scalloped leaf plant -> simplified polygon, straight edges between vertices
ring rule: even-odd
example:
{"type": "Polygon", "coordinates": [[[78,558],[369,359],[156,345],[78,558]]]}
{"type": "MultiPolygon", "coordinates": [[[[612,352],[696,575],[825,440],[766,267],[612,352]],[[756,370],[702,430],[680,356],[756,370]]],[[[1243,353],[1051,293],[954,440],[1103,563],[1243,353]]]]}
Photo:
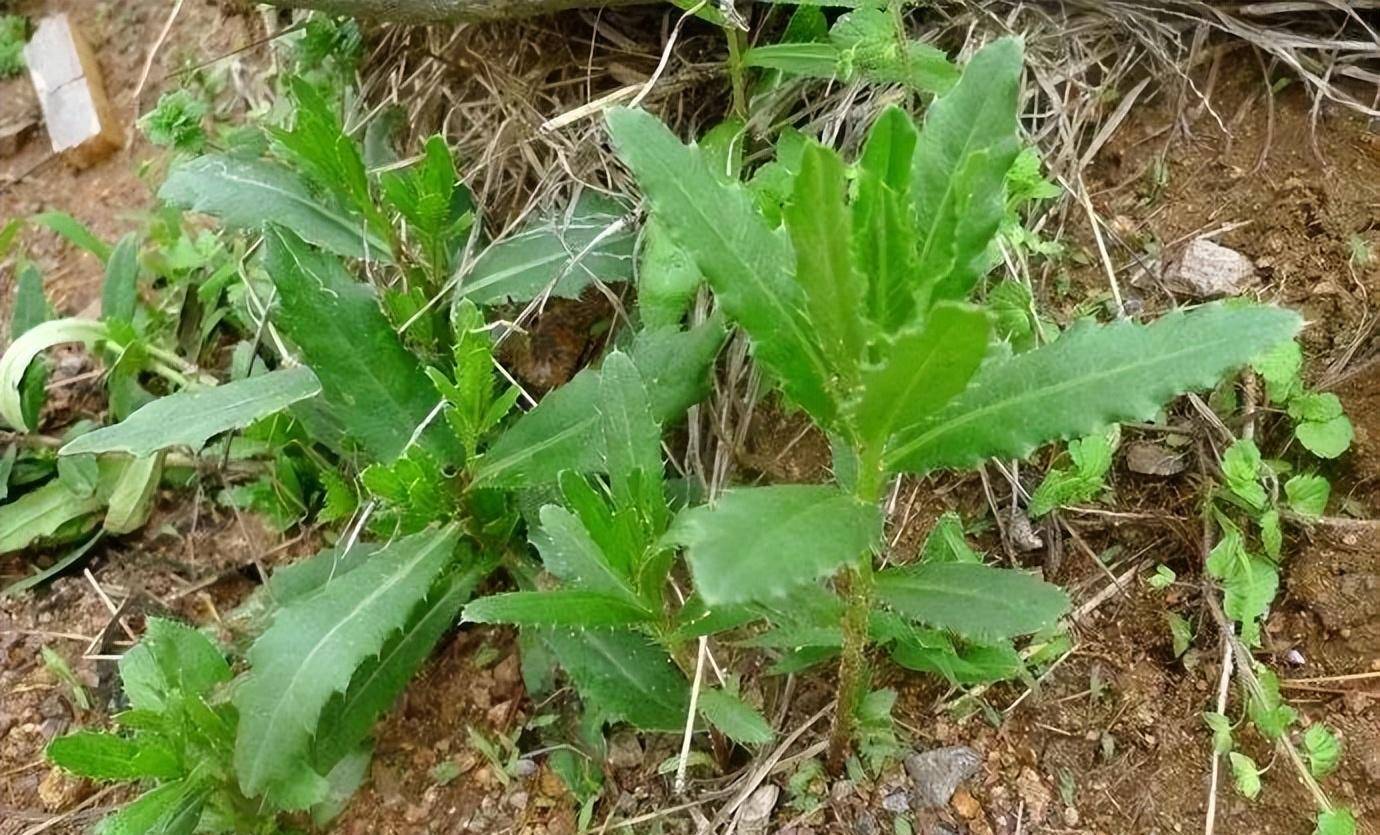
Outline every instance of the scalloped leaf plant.
{"type": "Polygon", "coordinates": [[[1018,121],[1022,44],[1010,38],[993,42],[973,56],[957,84],[929,106],[922,126],[894,107],[877,118],[855,163],[813,141],[802,150],[778,224],[748,187],[715,177],[701,148],[681,143],[658,119],[640,110],[615,109],[607,120],[617,151],[644,191],[653,219],[701,270],[723,311],[750,338],[756,360],[788,398],[837,440],[836,485],[745,487],[726,491],[715,503],[682,511],[668,535],[684,549],[699,594],[709,607],[789,600],[831,578],[837,606],[839,688],[830,755],[837,768],[848,752],[866,676],[865,652],[880,623],[902,623],[991,642],[1033,633],[1054,624],[1068,606],[1064,592],[1020,570],[926,561],[877,570],[873,560],[884,547],[880,501],[894,475],[976,467],[989,457],[1020,458],[1051,441],[1085,436],[1118,422],[1147,419],[1177,394],[1207,387],[1296,333],[1302,320],[1292,311],[1252,304],[1217,304],[1171,313],[1153,322],[1078,323],[1056,341],[1018,353],[994,337],[989,311],[970,299],[992,262],[989,250],[1005,216],[1006,174],[1021,150],[1018,121]]]}

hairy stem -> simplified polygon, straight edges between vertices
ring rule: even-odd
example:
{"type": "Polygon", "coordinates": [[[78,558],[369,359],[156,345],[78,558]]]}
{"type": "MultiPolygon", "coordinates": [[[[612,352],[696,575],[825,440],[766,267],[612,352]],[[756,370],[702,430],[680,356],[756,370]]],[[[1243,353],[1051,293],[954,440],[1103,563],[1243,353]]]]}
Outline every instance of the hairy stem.
{"type": "MultiPolygon", "coordinates": [[[[829,740],[827,763],[831,773],[841,773],[850,751],[855,727],[855,714],[866,678],[866,656],[873,585],[872,551],[861,554],[854,566],[845,569],[838,579],[838,591],[846,604],[842,624],[843,641],[838,669],[835,712],[829,740]]],[[[858,455],[860,463],[854,494],[861,502],[878,503],[885,486],[885,474],[880,462],[881,454],[865,450],[858,455]]]]}
{"type": "Polygon", "coordinates": [[[729,56],[727,67],[731,79],[733,110],[733,114],[740,118],[746,119],[748,115],[746,87],[743,63],[743,52],[746,46],[746,33],[731,27],[726,27],[724,31],[728,42],[729,56]]]}

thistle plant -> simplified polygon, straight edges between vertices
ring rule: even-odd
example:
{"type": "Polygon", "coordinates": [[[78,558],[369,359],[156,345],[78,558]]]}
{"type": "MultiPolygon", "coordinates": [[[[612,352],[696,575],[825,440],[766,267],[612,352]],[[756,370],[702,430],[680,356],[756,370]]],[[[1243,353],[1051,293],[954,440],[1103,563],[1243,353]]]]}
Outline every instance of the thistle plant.
{"type": "Polygon", "coordinates": [[[781,394],[836,440],[835,483],[740,488],[727,491],[712,505],[683,510],[668,534],[684,549],[699,597],[710,609],[787,601],[819,591],[826,578],[837,599],[838,698],[830,748],[831,763],[839,768],[847,754],[867,676],[867,646],[904,628],[952,634],[978,644],[997,644],[1053,625],[1066,608],[1065,593],[1028,573],[969,562],[929,560],[878,570],[873,565],[884,547],[880,503],[893,477],[975,467],[989,457],[1018,458],[1053,440],[1086,436],[1121,421],[1146,419],[1178,393],[1205,387],[1294,334],[1301,320],[1290,311],[1249,304],[1218,304],[1167,315],[1152,323],[1077,324],[1052,343],[1019,352],[994,338],[989,312],[971,298],[994,260],[990,250],[1006,214],[1006,175],[1020,152],[1018,113],[1022,50],[1019,40],[1003,38],[975,54],[954,87],[929,105],[922,128],[894,107],[877,117],[854,164],[815,141],[774,162],[773,183],[787,173],[787,188],[762,189],[716,177],[700,148],[683,144],[651,114],[627,108],[611,112],[607,120],[617,151],[643,189],[653,220],[702,272],[722,309],[750,338],[756,360],[778,384],[781,394]]]}

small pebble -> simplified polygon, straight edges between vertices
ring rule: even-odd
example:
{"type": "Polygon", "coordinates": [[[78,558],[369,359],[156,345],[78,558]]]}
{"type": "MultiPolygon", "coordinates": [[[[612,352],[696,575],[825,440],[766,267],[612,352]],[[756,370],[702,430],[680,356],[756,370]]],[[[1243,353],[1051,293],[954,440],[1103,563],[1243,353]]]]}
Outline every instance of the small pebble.
{"type": "Polygon", "coordinates": [[[964,788],[960,788],[954,793],[951,803],[955,811],[962,817],[969,820],[977,818],[982,813],[981,806],[975,798],[964,788]]]}

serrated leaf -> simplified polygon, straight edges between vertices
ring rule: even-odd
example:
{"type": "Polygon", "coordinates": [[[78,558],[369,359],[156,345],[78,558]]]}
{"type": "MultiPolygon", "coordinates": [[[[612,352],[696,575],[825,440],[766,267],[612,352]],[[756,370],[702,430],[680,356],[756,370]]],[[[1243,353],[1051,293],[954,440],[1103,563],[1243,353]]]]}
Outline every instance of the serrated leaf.
{"type": "Polygon", "coordinates": [[[595,280],[611,283],[632,279],[635,232],[625,221],[629,212],[621,203],[591,190],[584,190],[570,208],[558,215],[539,219],[515,234],[493,244],[478,258],[459,286],[455,297],[481,305],[528,301],[544,293],[549,286],[552,295],[576,299],[595,280]]]}
{"type": "Polygon", "coordinates": [[[909,114],[901,108],[893,105],[888,107],[878,116],[869,129],[860,157],[858,165],[860,172],[875,177],[876,181],[900,194],[905,194],[910,185],[916,147],[919,133],[909,114]]]}
{"type": "Polygon", "coordinates": [[[81,435],[59,450],[62,456],[118,452],[142,458],[172,447],[186,447],[199,451],[211,437],[224,432],[245,427],[262,418],[280,411],[297,402],[315,396],[323,389],[312,370],[304,366],[278,370],[209,388],[185,390],[153,401],[137,410],[121,423],[81,435]]]}
{"type": "Polygon", "coordinates": [[[673,731],[683,729],[689,707],[689,687],[684,677],[661,648],[643,634],[621,630],[569,631],[556,629],[543,631],[543,638],[575,684],[587,707],[612,721],[625,721],[643,730],[673,731]]]}
{"type": "Polygon", "coordinates": [[[905,329],[884,345],[881,362],[863,371],[862,392],[852,418],[860,438],[870,442],[883,442],[894,434],[908,430],[926,419],[963,391],[979,367],[986,353],[989,331],[987,316],[979,307],[956,303],[941,303],[934,308],[922,327],[905,329]]]}
{"type": "Polygon", "coordinates": [[[1322,476],[1314,474],[1301,474],[1289,478],[1285,483],[1285,492],[1290,509],[1300,515],[1311,518],[1319,518],[1325,512],[1331,489],[1330,483],[1322,476]]]}
{"type": "Polygon", "coordinates": [[[1296,420],[1315,422],[1329,421],[1343,415],[1344,409],[1339,397],[1332,393],[1304,392],[1291,399],[1287,408],[1289,415],[1296,420]]]}
{"type": "Polygon", "coordinates": [[[742,745],[755,745],[769,743],[774,737],[774,732],[761,714],[732,693],[722,689],[705,687],[698,695],[698,708],[702,716],[717,729],[734,741],[742,745]]]}
{"type": "Polygon", "coordinates": [[[192,835],[200,821],[202,810],[208,799],[208,791],[203,781],[194,777],[166,783],[145,793],[110,816],[102,820],[96,830],[97,835],[192,835]]]}
{"type": "Polygon", "coordinates": [[[101,290],[101,316],[103,321],[109,322],[113,321],[132,322],[138,302],[137,282],[139,271],[139,239],[136,233],[130,232],[118,241],[106,264],[106,271],[101,290]]]}
{"type": "Polygon", "coordinates": [[[590,629],[631,626],[656,620],[656,615],[621,597],[579,589],[557,589],[549,591],[521,591],[497,594],[482,598],[466,606],[463,616],[466,621],[480,623],[498,623],[529,627],[554,627],[590,629]]]}
{"type": "Polygon", "coordinates": [[[659,483],[662,475],[661,446],[661,430],[652,413],[647,390],[637,369],[628,355],[614,350],[605,360],[600,370],[600,393],[598,406],[603,438],[605,470],[609,476],[615,498],[623,503],[632,499],[632,484],[637,473],[659,483]]]}
{"type": "Polygon", "coordinates": [[[65,770],[81,776],[103,780],[174,779],[183,772],[175,752],[153,738],[129,739],[112,734],[94,731],[78,731],[55,739],[48,745],[45,752],[48,759],[65,770]]]}
{"type": "Polygon", "coordinates": [[[1224,592],[1223,607],[1225,613],[1241,624],[1241,638],[1249,646],[1258,646],[1260,639],[1260,626],[1278,591],[1279,577],[1277,568],[1267,560],[1253,555],[1247,555],[1235,572],[1222,579],[1224,592]]]}
{"type": "Polygon", "coordinates": [[[1336,808],[1319,812],[1317,819],[1314,835],[1354,835],[1357,831],[1355,818],[1351,811],[1345,808],[1336,808]]]}
{"type": "MultiPolygon", "coordinates": [[[[585,368],[565,385],[548,394],[536,407],[513,423],[478,461],[475,481],[479,486],[515,489],[553,483],[562,471],[598,472],[605,464],[598,406],[601,374],[598,368],[585,368]]],[[[707,391],[707,373],[721,345],[724,336],[721,324],[713,320],[685,333],[671,329],[642,332],[636,339],[628,352],[647,392],[653,417],[662,425],[678,419],[688,407],[699,401],[707,391]]]]}
{"type": "Polygon", "coordinates": [[[781,43],[760,45],[744,51],[742,61],[744,67],[775,70],[796,75],[818,78],[833,78],[839,69],[840,51],[833,43],[781,43]]]}
{"type": "Polygon", "coordinates": [[[452,253],[457,250],[464,234],[472,228],[475,207],[468,189],[459,183],[451,151],[443,136],[433,135],[426,140],[422,160],[405,169],[386,171],[379,175],[380,190],[387,201],[407,221],[409,238],[414,239],[434,277],[446,276],[450,268],[452,253]]]}
{"type": "Polygon", "coordinates": [[[768,487],[731,489],[722,494],[714,505],[689,508],[677,517],[666,539],[684,546],[699,594],[710,606],[783,598],[794,588],[833,574],[840,566],[857,560],[875,544],[882,532],[879,508],[862,503],[832,486],[778,485],[768,487]]]}
{"type": "Polygon", "coordinates": [[[857,267],[866,278],[868,318],[889,334],[913,319],[916,302],[915,217],[911,207],[909,188],[917,131],[909,115],[899,108],[891,107],[886,110],[871,127],[859,161],[855,199],[852,208],[853,237],[857,267]]]}
{"type": "Polygon", "coordinates": [[[1174,612],[1165,612],[1164,616],[1171,635],[1173,653],[1175,658],[1182,657],[1192,644],[1193,638],[1192,627],[1186,619],[1174,612]]]}
{"type": "Polygon", "coordinates": [[[358,143],[346,133],[343,119],[337,102],[304,78],[290,76],[285,81],[293,101],[291,127],[268,124],[265,130],[274,139],[277,151],[295,171],[300,171],[322,192],[333,196],[340,205],[350,207],[365,217],[377,231],[388,224],[377,208],[370,191],[368,178],[358,143]]]}
{"type": "Polygon", "coordinates": [[[866,278],[854,268],[850,209],[847,203],[848,183],[847,170],[836,152],[816,143],[806,145],[790,201],[783,209],[783,222],[790,236],[796,256],[795,271],[796,282],[803,289],[806,312],[821,349],[837,374],[847,382],[855,379],[869,339],[861,313],[866,298],[866,278]]]}
{"type": "Polygon", "coordinates": [[[1256,799],[1261,789],[1261,785],[1259,769],[1251,757],[1233,750],[1229,755],[1237,790],[1248,799],[1256,799]]]}
{"type": "Polygon", "coordinates": [[[577,584],[590,590],[618,597],[625,603],[636,603],[637,595],[629,583],[608,561],[601,548],[590,535],[581,520],[568,510],[557,505],[546,505],[540,511],[541,527],[531,534],[532,541],[538,550],[547,571],[567,582],[577,584]]]}
{"type": "Polygon", "coordinates": [[[1303,737],[1304,747],[1310,771],[1314,778],[1321,779],[1336,770],[1341,761],[1342,749],[1340,741],[1325,725],[1318,723],[1308,728],[1303,737]]]}
{"type": "Polygon", "coordinates": [[[1252,693],[1247,703],[1248,714],[1259,732],[1270,740],[1279,739],[1297,719],[1297,712],[1283,701],[1277,676],[1271,669],[1261,666],[1255,671],[1261,688],[1259,696],[1252,693]]]}
{"type": "Polygon", "coordinates": [[[21,396],[21,385],[26,371],[35,357],[45,349],[69,342],[93,343],[107,337],[107,329],[104,323],[80,318],[68,318],[43,322],[29,329],[12,341],[0,359],[0,415],[11,428],[28,433],[35,428],[26,418],[21,396]]]}
{"type": "Polygon", "coordinates": [[[927,536],[921,551],[920,561],[924,563],[949,563],[953,562],[982,563],[982,558],[968,545],[961,518],[957,513],[950,511],[941,515],[927,536]]]}
{"type": "MultiPolygon", "coordinates": [[[[302,352],[305,361],[320,381],[323,400],[349,433],[364,449],[381,462],[391,462],[403,452],[413,435],[433,411],[440,398],[417,358],[406,348],[382,312],[372,289],[350,276],[336,258],[311,250],[294,232],[273,225],[265,234],[266,266],[278,290],[280,305],[275,322],[302,352]]],[[[462,458],[456,440],[443,421],[435,421],[421,436],[421,445],[443,462],[462,458]]]]}
{"type": "Polygon", "coordinates": [[[839,19],[829,33],[830,41],[840,50],[841,65],[873,82],[902,83],[922,92],[941,93],[950,90],[959,79],[959,72],[942,51],[926,43],[906,39],[904,31],[898,30],[890,14],[883,9],[864,6],[853,10],[839,19]]]}
{"type": "Polygon", "coordinates": [[[1260,451],[1253,441],[1245,437],[1235,441],[1222,456],[1221,464],[1227,487],[1238,497],[1252,508],[1259,510],[1267,503],[1267,497],[1264,488],[1258,481],[1263,465],[1260,451]]]}
{"type": "Polygon", "coordinates": [[[789,243],[768,226],[743,187],[721,183],[712,173],[698,149],[684,146],[658,119],[642,111],[616,109],[609,112],[606,120],[621,159],[632,169],[655,214],[680,247],[693,257],[728,315],[753,339],[757,360],[777,377],[787,394],[822,424],[830,425],[836,408],[828,392],[830,372],[807,314],[804,293],[792,277],[794,260],[789,243]]]}
{"type": "Polygon", "coordinates": [[[1251,364],[1254,369],[1265,380],[1270,401],[1274,403],[1283,403],[1299,388],[1303,360],[1301,347],[1296,341],[1283,342],[1252,360],[1251,364]]]}
{"type": "Polygon", "coordinates": [[[940,468],[973,466],[988,457],[1023,457],[1040,444],[1056,439],[1088,434],[1098,427],[1117,422],[1148,419],[1170,398],[1190,389],[1211,387],[1222,374],[1297,331],[1301,321],[1295,313],[1277,308],[1215,304],[1186,313],[1172,313],[1147,326],[1124,322],[1103,326],[1076,326],[1054,343],[982,367],[967,390],[934,417],[893,443],[886,459],[892,471],[924,472],[940,468]]]}
{"type": "Polygon", "coordinates": [[[262,229],[266,223],[292,229],[296,237],[344,257],[365,258],[387,262],[392,258],[387,244],[366,230],[366,223],[362,218],[338,208],[314,195],[302,178],[286,167],[269,162],[216,155],[208,155],[174,164],[159,192],[160,199],[187,209],[216,217],[228,226],[246,229],[262,229]]]}
{"type": "Polygon", "coordinates": [[[1022,58],[1021,41],[1004,37],[985,46],[970,59],[955,87],[929,105],[917,146],[912,185],[920,241],[918,263],[928,297],[935,299],[963,299],[981,272],[987,246],[1005,215],[1005,175],[1019,151],[1017,117],[1022,58]]]}
{"type": "Polygon", "coordinates": [[[1354,437],[1354,429],[1349,419],[1343,415],[1323,421],[1306,421],[1298,424],[1295,428],[1295,435],[1303,446],[1319,458],[1330,459],[1337,458],[1349,448],[1354,437]]]}
{"type": "Polygon", "coordinates": [[[1212,731],[1214,752],[1218,754],[1224,754],[1230,751],[1233,745],[1231,720],[1223,714],[1215,712],[1205,712],[1202,714],[1205,722],[1212,731]]]}
{"type": "Polygon", "coordinates": [[[1059,468],[1051,469],[1032,493],[1027,509],[1031,518],[1038,518],[1056,509],[1092,499],[1106,488],[1105,477],[1111,466],[1114,452],[1119,442],[1119,429],[1115,426],[1109,431],[1095,434],[1069,443],[1067,451],[1075,466],[1072,470],[1059,468]]]}
{"type": "Polygon", "coordinates": [[[241,789],[251,796],[263,795],[284,809],[305,809],[321,799],[329,786],[310,766],[310,743],[322,712],[333,695],[346,691],[356,669],[381,651],[390,635],[400,629],[417,603],[424,599],[437,575],[452,561],[459,530],[453,525],[394,541],[361,566],[310,595],[282,608],[271,625],[246,654],[251,668],[233,697],[240,716],[234,762],[241,789]]]}
{"type": "Polygon", "coordinates": [[[214,686],[230,679],[230,668],[222,653],[209,638],[189,626],[162,618],[149,618],[143,639],[122,656],[119,662],[121,686],[134,709],[161,712],[168,708],[170,700],[175,694],[200,695],[208,693],[214,686]]]}
{"type": "Polygon", "coordinates": [[[356,671],[345,694],[330,701],[323,711],[313,743],[313,762],[318,772],[326,774],[351,755],[368,735],[378,717],[392,706],[441,638],[455,623],[461,608],[490,569],[488,565],[480,564],[462,568],[441,579],[425,601],[419,605],[402,631],[390,637],[381,652],[356,671]]]}
{"type": "Polygon", "coordinates": [[[907,618],[980,640],[990,640],[1034,633],[1053,624],[1068,609],[1068,597],[1062,590],[1025,572],[970,563],[926,563],[887,569],[875,574],[876,597],[886,605],[907,618]]]}
{"type": "Polygon", "coordinates": [[[960,647],[953,653],[937,650],[917,650],[899,645],[893,646],[891,656],[895,662],[910,669],[937,674],[956,684],[970,685],[1017,679],[1029,674],[1019,651],[1009,644],[970,644],[960,647]]]}
{"type": "Polygon", "coordinates": [[[265,589],[273,604],[283,605],[316,591],[362,565],[383,546],[377,543],[356,542],[347,549],[343,547],[346,543],[340,542],[334,546],[323,549],[311,557],[280,567],[273,571],[268,580],[265,589]]]}

